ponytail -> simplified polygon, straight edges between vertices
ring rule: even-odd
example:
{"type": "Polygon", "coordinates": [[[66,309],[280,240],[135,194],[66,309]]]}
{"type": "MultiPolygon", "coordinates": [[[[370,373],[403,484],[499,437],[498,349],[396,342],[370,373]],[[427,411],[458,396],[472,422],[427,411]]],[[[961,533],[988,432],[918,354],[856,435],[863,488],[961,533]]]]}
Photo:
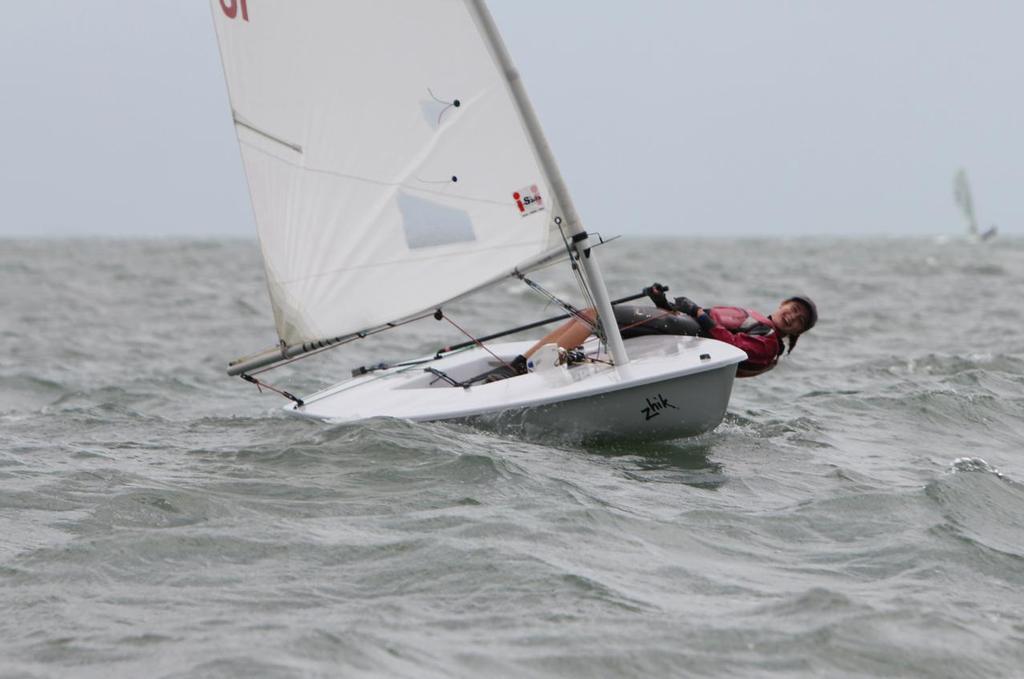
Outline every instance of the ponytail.
{"type": "Polygon", "coordinates": [[[788,349],[786,353],[787,356],[792,352],[796,345],[799,337],[799,335],[790,335],[786,338],[788,341],[788,349]]]}

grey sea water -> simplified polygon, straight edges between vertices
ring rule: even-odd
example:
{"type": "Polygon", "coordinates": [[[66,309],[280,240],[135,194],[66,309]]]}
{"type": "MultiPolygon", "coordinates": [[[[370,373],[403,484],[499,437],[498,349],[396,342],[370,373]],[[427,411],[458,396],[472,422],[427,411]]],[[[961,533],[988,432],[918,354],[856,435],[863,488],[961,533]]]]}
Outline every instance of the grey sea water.
{"type": "MultiPolygon", "coordinates": [[[[803,290],[817,299],[822,321],[772,374],[737,382],[728,416],[718,430],[698,438],[654,444],[589,447],[564,441],[523,441],[461,426],[387,421],[336,427],[281,416],[281,399],[223,374],[226,360],[271,345],[275,339],[254,241],[0,240],[0,676],[7,677],[1010,677],[1024,673],[1024,241],[1008,239],[977,245],[951,240],[629,240],[604,247],[604,266],[614,296],[629,294],[657,279],[705,304],[736,303],[770,311],[782,296],[803,290]]],[[[270,373],[267,378],[299,394],[338,379],[360,364],[409,357],[461,339],[451,327],[431,320],[270,373]]],[[[554,312],[531,294],[509,285],[448,311],[480,335],[554,312]]]]}

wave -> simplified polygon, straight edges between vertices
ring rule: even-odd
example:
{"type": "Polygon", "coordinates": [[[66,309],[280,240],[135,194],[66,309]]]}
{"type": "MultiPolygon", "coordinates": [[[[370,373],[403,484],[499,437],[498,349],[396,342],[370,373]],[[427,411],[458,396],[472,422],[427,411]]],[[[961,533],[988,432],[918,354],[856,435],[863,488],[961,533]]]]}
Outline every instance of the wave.
{"type": "MultiPolygon", "coordinates": [[[[982,458],[966,457],[956,459],[951,463],[946,475],[927,484],[925,493],[938,509],[944,521],[936,528],[982,551],[973,558],[980,567],[987,571],[995,565],[985,560],[984,553],[997,554],[1020,561],[1024,559],[1024,500],[1024,485],[1009,478],[982,458]]],[[[1010,574],[1000,572],[999,577],[1004,578],[1010,574]]],[[[1019,563],[1012,568],[1019,573],[1019,563]]]]}

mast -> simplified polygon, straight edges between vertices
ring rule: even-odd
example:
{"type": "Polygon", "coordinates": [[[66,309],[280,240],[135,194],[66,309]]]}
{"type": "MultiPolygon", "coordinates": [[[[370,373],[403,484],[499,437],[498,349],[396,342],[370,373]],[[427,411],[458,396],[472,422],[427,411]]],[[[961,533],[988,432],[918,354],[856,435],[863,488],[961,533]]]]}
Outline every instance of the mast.
{"type": "Polygon", "coordinates": [[[587,233],[583,227],[518,72],[513,63],[484,0],[466,0],[468,7],[482,29],[486,39],[492,48],[508,84],[528,134],[538,155],[541,165],[550,181],[552,190],[563,210],[565,221],[572,235],[572,244],[582,265],[584,277],[594,295],[599,319],[614,363],[621,366],[628,363],[628,358],[614,314],[605,283],[587,233]]]}

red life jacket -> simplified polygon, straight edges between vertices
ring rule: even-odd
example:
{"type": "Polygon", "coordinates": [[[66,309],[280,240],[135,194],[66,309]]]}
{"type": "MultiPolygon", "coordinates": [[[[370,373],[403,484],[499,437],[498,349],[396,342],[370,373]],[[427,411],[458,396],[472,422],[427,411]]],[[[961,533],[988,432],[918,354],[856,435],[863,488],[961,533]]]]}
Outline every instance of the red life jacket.
{"type": "Polygon", "coordinates": [[[742,333],[761,336],[771,335],[775,333],[775,327],[771,320],[756,311],[737,307],[714,307],[709,310],[709,313],[716,324],[721,326],[734,333],[742,333]]]}
{"type": "Polygon", "coordinates": [[[734,335],[744,335],[774,339],[775,350],[771,350],[762,344],[750,345],[749,342],[735,344],[748,352],[749,359],[739,364],[736,376],[747,377],[763,373],[773,368],[783,351],[783,344],[772,320],[756,311],[737,307],[713,307],[707,311],[716,325],[734,335]],[[750,355],[755,348],[770,351],[770,355],[750,355]]]}

